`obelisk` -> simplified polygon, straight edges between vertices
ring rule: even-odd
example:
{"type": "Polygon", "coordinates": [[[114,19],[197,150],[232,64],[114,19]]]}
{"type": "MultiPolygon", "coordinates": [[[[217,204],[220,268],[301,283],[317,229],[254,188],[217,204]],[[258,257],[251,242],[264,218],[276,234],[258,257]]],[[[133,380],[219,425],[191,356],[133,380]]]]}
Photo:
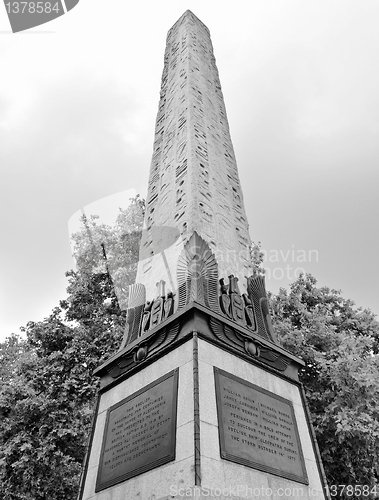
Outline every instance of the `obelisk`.
{"type": "Polygon", "coordinates": [[[155,137],[146,204],[145,230],[141,244],[141,258],[136,281],[145,285],[147,298],[152,299],[156,293],[155,283],[164,278],[168,287],[176,287],[175,270],[181,242],[186,242],[195,230],[208,243],[216,258],[220,275],[226,278],[233,273],[244,287],[244,277],[252,273],[250,254],[251,241],[238,173],[220,81],[208,28],[191,11],[186,11],[168,32],[155,133],[155,137]],[[163,246],[158,244],[158,253],[155,244],[160,231],[153,232],[156,227],[176,228],[178,232],[177,251],[174,244],[163,257],[159,251],[163,246]],[[166,265],[168,265],[171,276],[167,272],[166,265]]]}
{"type": "Polygon", "coordinates": [[[162,500],[186,498],[215,498],[223,500],[298,498],[316,500],[328,498],[325,478],[298,371],[305,363],[280,346],[273,331],[263,277],[252,273],[248,227],[219,79],[208,29],[194,14],[187,10],[168,33],[147,201],[146,219],[136,283],[131,285],[124,338],[119,351],[94,371],[101,381],[78,500],[162,500]]]}

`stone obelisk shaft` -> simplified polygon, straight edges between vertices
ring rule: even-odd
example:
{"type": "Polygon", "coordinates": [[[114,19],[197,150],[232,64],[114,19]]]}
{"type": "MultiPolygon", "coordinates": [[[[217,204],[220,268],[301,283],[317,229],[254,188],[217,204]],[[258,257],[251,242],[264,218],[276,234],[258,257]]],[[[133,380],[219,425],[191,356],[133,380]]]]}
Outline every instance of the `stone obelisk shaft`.
{"type": "Polygon", "coordinates": [[[146,230],[141,246],[138,282],[131,287],[124,342],[119,350],[95,371],[101,383],[79,500],[156,499],[180,498],[190,491],[195,498],[260,498],[279,499],[281,491],[293,491],[306,500],[326,500],[327,487],[306,409],[305,396],[297,373],[304,363],[277,344],[270,322],[268,303],[262,276],[249,276],[249,235],[221,91],[208,29],[188,10],[169,32],[168,37],[147,203],[146,230]],[[247,274],[247,295],[240,296],[236,276],[247,274]],[[218,270],[225,279],[230,273],[229,285],[218,282],[218,270]],[[173,293],[166,293],[163,281],[167,282],[173,293]]]}
{"type": "Polygon", "coordinates": [[[242,283],[244,275],[252,274],[249,247],[251,243],[234,152],[231,140],[224,101],[208,28],[191,12],[187,10],[168,33],[155,133],[154,147],[146,203],[145,232],[141,243],[140,260],[136,281],[145,285],[148,299],[155,295],[155,283],[163,278],[169,288],[175,287],[176,262],[181,249],[180,242],[185,242],[195,231],[207,241],[218,262],[220,278],[232,274],[237,275],[242,283]],[[163,233],[162,226],[175,228],[181,236],[171,248],[163,241],[157,242],[163,233]]]}

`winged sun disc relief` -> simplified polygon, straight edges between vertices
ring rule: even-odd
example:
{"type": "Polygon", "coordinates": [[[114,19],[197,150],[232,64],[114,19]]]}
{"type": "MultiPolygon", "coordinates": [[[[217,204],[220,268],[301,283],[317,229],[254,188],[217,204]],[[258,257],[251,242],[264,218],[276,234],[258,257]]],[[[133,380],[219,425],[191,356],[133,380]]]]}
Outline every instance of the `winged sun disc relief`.
{"type": "Polygon", "coordinates": [[[34,1],[8,0],[4,0],[4,4],[11,26],[13,34],[15,33],[29,29],[46,23],[63,15],[75,7],[79,2],[79,0],[50,0],[34,1]]]}

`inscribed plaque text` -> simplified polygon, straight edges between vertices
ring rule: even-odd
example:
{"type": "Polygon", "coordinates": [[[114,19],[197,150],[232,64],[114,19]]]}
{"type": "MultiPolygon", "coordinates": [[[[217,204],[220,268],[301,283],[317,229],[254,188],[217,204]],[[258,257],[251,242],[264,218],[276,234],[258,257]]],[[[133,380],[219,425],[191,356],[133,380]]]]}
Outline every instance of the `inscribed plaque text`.
{"type": "Polygon", "coordinates": [[[175,370],[111,407],[108,411],[103,440],[103,445],[100,460],[97,481],[96,492],[175,459],[175,445],[178,371],[175,370]]]}
{"type": "Polygon", "coordinates": [[[221,456],[226,459],[297,481],[308,484],[304,461],[292,403],[288,400],[223,371],[215,367],[216,392],[221,456]]]}

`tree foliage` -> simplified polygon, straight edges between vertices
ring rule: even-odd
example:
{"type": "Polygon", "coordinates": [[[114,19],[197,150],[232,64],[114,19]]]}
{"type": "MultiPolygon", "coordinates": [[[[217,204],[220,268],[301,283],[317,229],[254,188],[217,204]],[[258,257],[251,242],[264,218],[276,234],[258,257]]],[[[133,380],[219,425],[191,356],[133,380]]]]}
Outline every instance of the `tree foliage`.
{"type": "Polygon", "coordinates": [[[329,485],[344,484],[378,486],[379,472],[379,325],[374,316],[369,310],[356,309],[352,300],[345,300],[340,292],[326,287],[317,288],[316,279],[310,275],[301,275],[290,287],[290,292],[282,289],[271,300],[274,327],[281,343],[289,351],[303,359],[305,366],[301,371],[300,378],[304,385],[315,431],[329,485]]]}
{"type": "Polygon", "coordinates": [[[266,271],[264,267],[263,268],[264,253],[262,250],[262,246],[260,240],[257,244],[253,242],[251,246],[250,247],[250,255],[253,269],[253,273],[256,274],[265,275],[266,271]]]}
{"type": "Polygon", "coordinates": [[[119,209],[119,213],[113,226],[99,223],[99,217],[95,215],[88,217],[83,214],[81,229],[71,236],[74,244],[74,255],[77,266],[82,276],[101,273],[109,273],[112,279],[114,289],[121,308],[126,310],[128,285],[134,282],[137,267],[139,247],[142,231],[145,206],[144,200],[138,195],[131,199],[130,205],[125,209],[119,209]]]}

